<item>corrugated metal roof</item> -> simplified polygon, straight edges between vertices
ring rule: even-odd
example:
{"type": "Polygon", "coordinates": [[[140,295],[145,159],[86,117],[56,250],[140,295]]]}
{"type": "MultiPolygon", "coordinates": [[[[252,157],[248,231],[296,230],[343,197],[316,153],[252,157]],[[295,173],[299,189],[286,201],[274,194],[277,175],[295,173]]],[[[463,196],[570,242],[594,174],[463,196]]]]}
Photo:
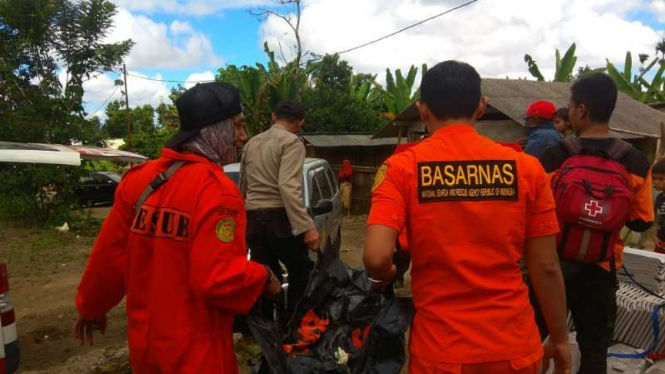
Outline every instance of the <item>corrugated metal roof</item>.
{"type": "MultiPolygon", "coordinates": [[[[522,123],[524,114],[528,106],[536,100],[550,100],[558,107],[564,107],[568,105],[571,83],[545,82],[522,80],[492,79],[483,79],[482,86],[483,95],[488,96],[490,106],[517,122],[522,123]]],[[[622,93],[619,93],[617,106],[610,122],[610,126],[619,132],[630,132],[636,134],[654,137],[660,137],[660,124],[665,122],[665,114],[622,93]]],[[[412,105],[377,133],[374,138],[393,137],[397,136],[400,123],[419,121],[419,115],[417,109],[412,105]]]]}
{"type": "Polygon", "coordinates": [[[337,134],[306,134],[302,135],[306,142],[315,147],[319,147],[323,148],[328,147],[366,147],[392,145],[397,145],[397,138],[392,137],[377,139],[372,139],[373,134],[361,134],[339,133],[337,134]]]}

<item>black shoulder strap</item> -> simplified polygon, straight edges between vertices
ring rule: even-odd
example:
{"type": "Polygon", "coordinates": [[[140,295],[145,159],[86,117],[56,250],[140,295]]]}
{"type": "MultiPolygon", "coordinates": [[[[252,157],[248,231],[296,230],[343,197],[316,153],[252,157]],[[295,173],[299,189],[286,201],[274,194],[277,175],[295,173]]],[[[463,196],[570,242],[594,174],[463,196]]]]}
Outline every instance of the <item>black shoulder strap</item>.
{"type": "Polygon", "coordinates": [[[581,144],[578,138],[576,137],[569,137],[561,141],[561,142],[564,147],[568,152],[570,156],[575,156],[580,154],[582,150],[581,144]]]}
{"type": "Polygon", "coordinates": [[[147,198],[156,190],[161,186],[181,167],[187,162],[185,161],[176,161],[163,173],[158,174],[158,175],[146,188],[141,195],[136,204],[134,208],[136,213],[144,203],[147,198]]]}
{"type": "Polygon", "coordinates": [[[621,139],[617,138],[616,137],[607,152],[608,157],[616,161],[622,160],[628,153],[632,148],[631,144],[621,139]]]}

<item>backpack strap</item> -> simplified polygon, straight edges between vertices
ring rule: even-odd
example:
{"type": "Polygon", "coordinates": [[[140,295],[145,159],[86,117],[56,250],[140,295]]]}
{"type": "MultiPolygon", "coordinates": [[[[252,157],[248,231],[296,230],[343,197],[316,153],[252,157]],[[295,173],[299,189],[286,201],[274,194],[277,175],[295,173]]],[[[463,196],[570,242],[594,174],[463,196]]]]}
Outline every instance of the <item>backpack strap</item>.
{"type": "Polygon", "coordinates": [[[616,137],[607,152],[608,157],[616,161],[622,160],[630,151],[632,148],[631,144],[621,139],[617,138],[616,137]]]}
{"type": "Polygon", "coordinates": [[[569,137],[561,141],[561,143],[568,152],[570,156],[575,156],[581,154],[582,150],[582,147],[580,142],[578,138],[576,137],[569,137]]]}
{"type": "Polygon", "coordinates": [[[156,190],[164,184],[177,170],[183,166],[187,162],[182,160],[175,162],[163,173],[158,174],[156,178],[148,185],[141,195],[136,204],[134,208],[136,213],[144,203],[147,198],[156,190]]]}

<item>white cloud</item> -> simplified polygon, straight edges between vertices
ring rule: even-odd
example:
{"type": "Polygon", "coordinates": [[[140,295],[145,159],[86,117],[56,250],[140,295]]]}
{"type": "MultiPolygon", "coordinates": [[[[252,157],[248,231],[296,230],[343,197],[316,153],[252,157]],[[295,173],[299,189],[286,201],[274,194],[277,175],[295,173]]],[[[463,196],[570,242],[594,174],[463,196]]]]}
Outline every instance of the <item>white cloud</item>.
{"type": "Polygon", "coordinates": [[[215,79],[215,74],[211,71],[205,71],[207,72],[195,73],[192,74],[186,79],[185,88],[188,89],[196,85],[197,82],[214,81],[215,79]]]}
{"type": "Polygon", "coordinates": [[[665,0],[653,0],[650,5],[650,10],[656,15],[657,19],[661,22],[665,22],[665,0]]]}
{"type": "MultiPolygon", "coordinates": [[[[152,77],[134,71],[128,70],[129,75],[127,81],[130,108],[149,104],[155,107],[162,103],[172,103],[169,97],[170,91],[164,82],[154,81],[143,79],[138,77],[158,79],[162,79],[162,76],[158,74],[152,77]]],[[[96,115],[101,118],[105,117],[104,112],[106,103],[118,100],[124,100],[122,93],[124,90],[124,85],[116,89],[115,82],[118,78],[114,75],[104,74],[83,83],[84,99],[89,116],[96,115]]],[[[60,82],[64,82],[66,73],[60,73],[60,82]]]]}
{"type": "Polygon", "coordinates": [[[270,0],[138,0],[111,0],[118,6],[134,11],[157,12],[180,14],[205,15],[213,14],[222,10],[228,9],[247,8],[268,2],[270,0]]]}
{"type": "Polygon", "coordinates": [[[169,28],[168,24],[156,22],[144,15],[134,15],[125,9],[120,9],[114,18],[114,29],[107,39],[107,42],[115,42],[130,39],[136,42],[127,59],[127,64],[130,69],[153,68],[179,69],[203,66],[213,66],[222,64],[222,60],[215,55],[210,40],[203,34],[194,30],[189,23],[177,21],[172,23],[169,28]]]}
{"type": "MultiPolygon", "coordinates": [[[[384,74],[386,68],[407,68],[413,64],[417,66],[423,63],[434,64],[444,60],[455,59],[468,62],[475,66],[483,77],[530,77],[523,59],[525,54],[531,54],[547,78],[553,77],[555,48],[565,51],[573,41],[577,43],[578,66],[604,67],[606,58],[621,63],[629,49],[635,57],[639,53],[650,53],[663,33],[637,22],[628,21],[623,18],[628,12],[641,9],[644,4],[639,0],[497,0],[482,1],[357,51],[342,55],[357,71],[384,74]]],[[[460,4],[462,0],[310,0],[302,14],[302,34],[306,48],[320,54],[332,53],[350,48],[383,36],[460,4]]],[[[261,41],[266,40],[278,51],[277,41],[288,44],[291,34],[283,21],[272,16],[262,26],[261,41]]]]}
{"type": "Polygon", "coordinates": [[[185,22],[177,20],[170,25],[171,34],[173,35],[184,34],[191,34],[195,32],[189,22],[185,22]]]}

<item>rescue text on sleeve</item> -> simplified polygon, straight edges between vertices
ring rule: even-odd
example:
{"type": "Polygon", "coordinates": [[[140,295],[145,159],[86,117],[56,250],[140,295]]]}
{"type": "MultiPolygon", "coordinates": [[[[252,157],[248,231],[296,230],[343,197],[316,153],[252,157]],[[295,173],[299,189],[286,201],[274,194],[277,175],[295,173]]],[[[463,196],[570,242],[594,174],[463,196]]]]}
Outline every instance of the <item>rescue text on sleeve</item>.
{"type": "Polygon", "coordinates": [[[418,163],[418,194],[420,203],[425,203],[451,201],[518,201],[518,186],[516,162],[512,160],[496,161],[485,160],[481,161],[430,162],[418,163]]]}

